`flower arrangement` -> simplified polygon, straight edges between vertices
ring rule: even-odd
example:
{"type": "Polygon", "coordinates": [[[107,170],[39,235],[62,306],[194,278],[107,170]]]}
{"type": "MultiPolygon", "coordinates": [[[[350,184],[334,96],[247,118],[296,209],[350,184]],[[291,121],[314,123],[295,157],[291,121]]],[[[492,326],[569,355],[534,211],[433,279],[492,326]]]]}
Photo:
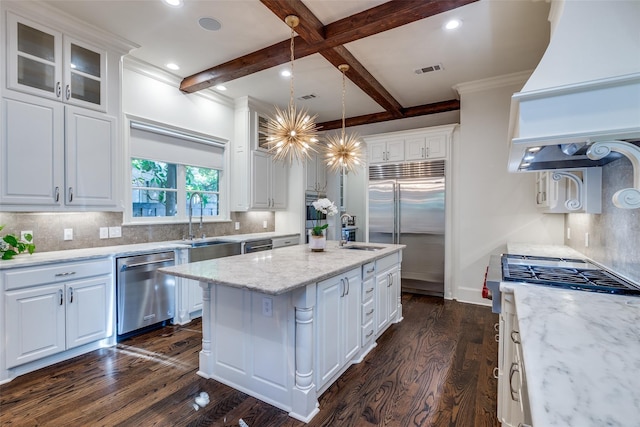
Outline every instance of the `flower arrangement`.
{"type": "MultiPolygon", "coordinates": [[[[6,234],[0,241],[0,259],[5,260],[11,259],[16,255],[25,251],[28,251],[31,255],[35,250],[35,244],[31,243],[33,238],[31,234],[25,234],[24,238],[26,242],[21,241],[15,236],[11,234],[6,234]]],[[[0,232],[4,227],[4,225],[0,225],[0,232]]]]}
{"type": "MultiPolygon", "coordinates": [[[[333,202],[326,198],[321,198],[316,201],[312,202],[313,207],[318,211],[328,216],[332,216],[337,214],[338,210],[333,202]]],[[[315,224],[312,228],[311,234],[314,236],[322,236],[324,231],[328,226],[329,224],[319,225],[319,220],[315,219],[315,224]]]]}

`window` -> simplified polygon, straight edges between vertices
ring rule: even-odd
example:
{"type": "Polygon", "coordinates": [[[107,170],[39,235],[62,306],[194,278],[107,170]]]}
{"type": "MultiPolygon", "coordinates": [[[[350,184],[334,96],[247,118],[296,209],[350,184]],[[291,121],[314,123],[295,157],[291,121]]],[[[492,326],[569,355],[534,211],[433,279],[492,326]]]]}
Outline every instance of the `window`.
{"type": "Polygon", "coordinates": [[[225,197],[222,184],[224,176],[224,144],[190,135],[137,123],[131,122],[130,144],[131,148],[130,178],[131,200],[127,213],[128,221],[153,223],[184,222],[190,217],[202,217],[206,219],[228,219],[228,211],[223,210],[225,197]]]}

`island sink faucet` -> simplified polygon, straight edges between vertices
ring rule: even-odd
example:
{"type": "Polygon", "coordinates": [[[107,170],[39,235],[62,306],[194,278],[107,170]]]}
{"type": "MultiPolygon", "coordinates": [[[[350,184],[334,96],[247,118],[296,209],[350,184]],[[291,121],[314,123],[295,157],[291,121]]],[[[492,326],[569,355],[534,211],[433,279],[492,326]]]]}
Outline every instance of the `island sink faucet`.
{"type": "MultiPolygon", "coordinates": [[[[352,216],[347,213],[345,213],[341,215],[340,218],[341,227],[345,225],[344,220],[346,217],[348,220],[353,218],[352,217],[352,216]]],[[[343,246],[347,243],[347,239],[346,239],[344,234],[341,229],[341,238],[339,244],[339,246],[343,246]]]]}
{"type": "MultiPolygon", "coordinates": [[[[189,228],[188,239],[192,241],[195,237],[192,230],[192,224],[193,202],[194,198],[198,198],[200,205],[200,216],[199,231],[202,232],[203,224],[203,214],[204,206],[203,199],[201,193],[197,192],[193,192],[189,199],[189,228]]],[[[206,234],[202,233],[201,237],[204,238],[206,234]]]]}

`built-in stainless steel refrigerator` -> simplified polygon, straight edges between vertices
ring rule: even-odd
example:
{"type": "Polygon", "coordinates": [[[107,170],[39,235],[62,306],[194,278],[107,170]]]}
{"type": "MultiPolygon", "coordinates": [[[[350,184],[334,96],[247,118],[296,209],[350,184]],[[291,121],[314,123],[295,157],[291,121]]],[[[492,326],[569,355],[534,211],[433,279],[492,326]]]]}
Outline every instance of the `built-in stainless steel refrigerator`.
{"type": "Polygon", "coordinates": [[[434,161],[408,164],[386,165],[371,165],[369,173],[369,243],[393,243],[406,245],[401,266],[402,291],[444,296],[445,230],[445,192],[444,161],[434,161]]]}

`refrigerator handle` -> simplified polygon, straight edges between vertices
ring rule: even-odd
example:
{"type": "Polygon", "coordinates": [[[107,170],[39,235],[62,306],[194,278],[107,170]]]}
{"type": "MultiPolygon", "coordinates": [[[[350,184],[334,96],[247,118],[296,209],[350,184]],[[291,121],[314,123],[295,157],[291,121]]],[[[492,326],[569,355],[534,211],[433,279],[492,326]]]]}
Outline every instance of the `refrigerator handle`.
{"type": "Polygon", "coordinates": [[[397,186],[396,182],[392,182],[393,204],[393,220],[392,235],[392,239],[391,243],[396,244],[397,219],[396,213],[397,199],[397,186]]]}
{"type": "Polygon", "coordinates": [[[395,243],[400,245],[400,233],[402,229],[401,224],[401,185],[399,182],[396,187],[396,202],[395,206],[396,210],[395,214],[397,226],[396,231],[396,239],[395,243]]]}

